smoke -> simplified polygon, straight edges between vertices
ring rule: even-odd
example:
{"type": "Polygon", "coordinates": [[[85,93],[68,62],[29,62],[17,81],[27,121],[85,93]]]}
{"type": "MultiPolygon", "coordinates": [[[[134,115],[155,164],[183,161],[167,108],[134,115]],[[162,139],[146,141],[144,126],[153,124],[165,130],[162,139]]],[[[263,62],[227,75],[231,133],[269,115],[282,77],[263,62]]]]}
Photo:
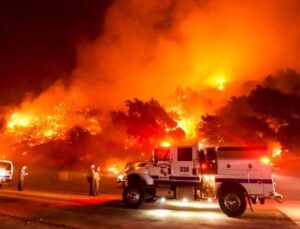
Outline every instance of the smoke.
{"type": "Polygon", "coordinates": [[[217,88],[222,80],[224,87],[222,98],[237,93],[237,86],[247,80],[257,80],[278,69],[290,68],[299,69],[299,40],[300,34],[298,24],[300,4],[296,1],[291,1],[287,4],[283,1],[234,1],[229,4],[225,1],[152,1],[148,3],[131,0],[127,1],[116,1],[108,11],[105,22],[105,31],[103,35],[93,42],[80,47],[79,54],[78,66],[74,73],[74,87],[86,92],[91,98],[97,98],[99,103],[108,104],[118,104],[128,98],[137,97],[143,99],[153,98],[164,99],[175,92],[177,87],[184,88],[188,87],[199,92],[204,92],[208,88],[217,88]]]}
{"type": "MultiPolygon", "coordinates": [[[[234,0],[229,4],[224,0],[194,0],[188,1],[170,0],[142,2],[137,0],[113,1],[106,14],[99,37],[91,41],[79,43],[77,54],[77,65],[71,74],[71,84],[67,87],[61,84],[61,93],[55,93],[54,97],[61,101],[65,100],[67,94],[74,93],[78,94],[76,100],[84,98],[84,103],[95,104],[107,109],[111,107],[120,106],[127,99],[137,98],[144,99],[155,98],[167,105],[174,102],[169,99],[179,91],[193,91],[200,95],[205,102],[201,104],[201,110],[212,110],[223,104],[227,98],[243,92],[240,86],[246,81],[260,81],[267,75],[279,69],[289,68],[298,70],[300,66],[300,41],[299,16],[300,3],[296,0],[292,0],[288,2],[278,0],[250,1],[234,0]]],[[[52,100],[53,93],[45,91],[45,95],[39,96],[38,101],[48,108],[53,106],[48,102],[52,100]]]]}
{"type": "Polygon", "coordinates": [[[299,97],[300,93],[300,75],[296,71],[291,69],[286,69],[288,70],[283,70],[279,71],[274,74],[268,76],[263,82],[263,86],[274,89],[278,90],[286,94],[296,93],[299,97]]]}

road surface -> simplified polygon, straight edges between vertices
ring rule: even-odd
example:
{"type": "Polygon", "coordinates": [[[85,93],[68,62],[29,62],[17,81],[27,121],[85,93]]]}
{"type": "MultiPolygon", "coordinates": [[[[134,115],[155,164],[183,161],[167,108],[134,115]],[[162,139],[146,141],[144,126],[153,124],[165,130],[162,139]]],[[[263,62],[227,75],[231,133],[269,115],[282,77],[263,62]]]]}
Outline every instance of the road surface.
{"type": "Polygon", "coordinates": [[[83,194],[73,194],[26,190],[22,193],[12,189],[1,189],[0,194],[0,228],[140,228],[249,228],[299,228],[300,222],[300,202],[292,201],[281,204],[271,202],[263,206],[255,206],[253,213],[248,209],[242,218],[229,218],[223,214],[216,203],[199,202],[185,203],[178,201],[168,200],[163,204],[159,200],[154,203],[145,203],[141,209],[128,209],[124,207],[121,201],[121,196],[117,194],[102,194],[98,197],[90,197],[83,194]]]}
{"type": "Polygon", "coordinates": [[[126,209],[121,202],[121,190],[116,189],[116,177],[102,176],[101,183],[101,193],[99,197],[88,197],[88,185],[85,172],[71,171],[57,171],[44,168],[29,168],[29,174],[26,178],[24,192],[16,191],[17,181],[15,176],[12,183],[0,189],[0,228],[35,228],[85,228],[119,228],[141,229],[154,228],[182,228],[186,229],[193,228],[263,228],[300,228],[300,182],[297,176],[291,176],[283,175],[275,177],[280,193],[284,194],[285,200],[283,204],[279,204],[273,201],[267,201],[265,205],[255,205],[253,213],[249,208],[241,218],[230,218],[223,214],[217,203],[197,202],[185,204],[179,201],[169,200],[163,204],[159,200],[154,203],[146,203],[139,209],[126,209]]]}

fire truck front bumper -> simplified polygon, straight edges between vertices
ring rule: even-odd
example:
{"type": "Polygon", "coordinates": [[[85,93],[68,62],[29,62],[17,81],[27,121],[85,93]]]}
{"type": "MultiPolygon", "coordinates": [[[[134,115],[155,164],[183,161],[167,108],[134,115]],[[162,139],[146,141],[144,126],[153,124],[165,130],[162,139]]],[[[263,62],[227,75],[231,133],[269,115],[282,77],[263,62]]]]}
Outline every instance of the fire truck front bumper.
{"type": "Polygon", "coordinates": [[[281,203],[282,203],[283,199],[283,195],[280,194],[276,192],[270,192],[269,195],[264,196],[260,197],[259,195],[259,198],[270,199],[274,199],[276,202],[281,203]]]}
{"type": "Polygon", "coordinates": [[[283,195],[280,194],[276,192],[272,193],[271,197],[276,201],[279,203],[282,203],[283,199],[283,195]]]}

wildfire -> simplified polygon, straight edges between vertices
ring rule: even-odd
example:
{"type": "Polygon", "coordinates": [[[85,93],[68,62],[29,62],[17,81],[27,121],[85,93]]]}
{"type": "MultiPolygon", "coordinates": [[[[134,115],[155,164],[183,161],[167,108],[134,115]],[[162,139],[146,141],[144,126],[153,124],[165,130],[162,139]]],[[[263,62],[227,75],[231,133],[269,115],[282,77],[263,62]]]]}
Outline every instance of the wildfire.
{"type": "Polygon", "coordinates": [[[282,147],[280,143],[276,142],[274,143],[273,143],[271,148],[272,152],[272,157],[275,158],[281,157],[282,151],[282,147]]]}
{"type": "Polygon", "coordinates": [[[117,167],[116,164],[113,164],[112,166],[107,169],[108,173],[110,173],[116,175],[120,174],[120,172],[117,167]]]}
{"type": "Polygon", "coordinates": [[[57,106],[51,114],[44,113],[38,112],[33,113],[18,111],[13,113],[9,115],[6,125],[5,137],[11,137],[18,143],[27,143],[30,147],[34,146],[58,139],[63,140],[66,138],[66,134],[69,130],[75,126],[79,126],[88,131],[91,135],[95,135],[101,131],[101,127],[99,122],[96,118],[87,116],[87,111],[81,112],[73,112],[66,110],[61,106],[57,106]]]}
{"type": "Polygon", "coordinates": [[[10,129],[21,127],[27,127],[31,124],[32,120],[32,117],[29,115],[23,114],[19,114],[15,113],[11,115],[10,119],[7,124],[7,127],[10,129]]]}
{"type": "Polygon", "coordinates": [[[163,141],[161,144],[162,147],[170,147],[171,146],[170,142],[166,141],[163,141]]]}
{"type": "Polygon", "coordinates": [[[225,86],[227,82],[227,78],[225,74],[221,72],[215,74],[209,79],[208,83],[211,87],[215,88],[220,91],[223,91],[225,88],[225,86]]]}
{"type": "MultiPolygon", "coordinates": [[[[198,121],[197,118],[201,116],[197,113],[199,112],[192,113],[187,111],[186,110],[179,102],[175,106],[171,106],[171,107],[167,109],[172,113],[175,113],[176,115],[174,118],[174,119],[177,123],[177,127],[175,128],[181,128],[185,133],[185,138],[189,140],[193,139],[196,137],[197,133],[197,125],[198,121]]],[[[170,131],[168,128],[167,131],[170,131]]]]}
{"type": "Polygon", "coordinates": [[[223,91],[225,88],[225,79],[221,78],[217,78],[219,79],[216,79],[216,87],[219,91],[223,91]]]}
{"type": "Polygon", "coordinates": [[[192,138],[196,137],[196,130],[197,122],[194,117],[181,117],[178,121],[177,119],[178,127],[179,127],[183,129],[186,135],[186,138],[190,139],[194,139],[192,138]]]}

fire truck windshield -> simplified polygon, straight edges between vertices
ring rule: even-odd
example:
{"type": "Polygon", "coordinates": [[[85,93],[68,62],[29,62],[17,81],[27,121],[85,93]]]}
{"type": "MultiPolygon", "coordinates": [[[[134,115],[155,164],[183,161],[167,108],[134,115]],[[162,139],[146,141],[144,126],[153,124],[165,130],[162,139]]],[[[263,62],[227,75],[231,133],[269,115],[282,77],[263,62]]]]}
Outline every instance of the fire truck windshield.
{"type": "Polygon", "coordinates": [[[10,163],[1,161],[0,164],[0,168],[3,169],[7,170],[11,170],[11,164],[10,163]]]}
{"type": "Polygon", "coordinates": [[[169,161],[170,159],[170,149],[168,148],[155,148],[154,151],[154,162],[161,161],[169,161]]]}

